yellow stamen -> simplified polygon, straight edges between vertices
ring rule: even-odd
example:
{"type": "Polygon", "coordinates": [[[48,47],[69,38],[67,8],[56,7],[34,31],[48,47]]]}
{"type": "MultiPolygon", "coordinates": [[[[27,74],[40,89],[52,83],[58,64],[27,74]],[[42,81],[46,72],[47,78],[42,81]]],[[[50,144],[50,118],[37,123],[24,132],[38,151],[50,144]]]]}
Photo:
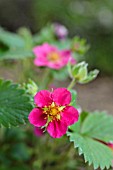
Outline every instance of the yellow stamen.
{"type": "Polygon", "coordinates": [[[53,102],[52,101],[51,107],[55,107],[55,103],[53,102]]]}
{"type": "Polygon", "coordinates": [[[61,111],[66,107],[64,106],[62,106],[57,108],[59,109],[57,110],[61,111]]]}
{"type": "Polygon", "coordinates": [[[51,52],[48,56],[48,60],[54,62],[58,61],[60,58],[59,54],[56,52],[51,52]]]}
{"type": "Polygon", "coordinates": [[[56,120],[60,120],[61,117],[60,112],[64,110],[63,109],[66,107],[64,106],[58,106],[54,103],[56,102],[52,102],[52,104],[48,106],[45,106],[43,109],[43,113],[47,115],[47,120],[48,118],[49,122],[56,119],[56,120]]]}

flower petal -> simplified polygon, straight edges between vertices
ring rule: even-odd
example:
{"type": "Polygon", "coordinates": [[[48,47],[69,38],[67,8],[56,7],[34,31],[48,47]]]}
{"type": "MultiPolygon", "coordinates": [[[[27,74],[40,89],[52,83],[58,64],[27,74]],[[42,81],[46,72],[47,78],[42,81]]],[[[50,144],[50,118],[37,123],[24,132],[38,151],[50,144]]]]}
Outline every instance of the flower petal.
{"type": "Polygon", "coordinates": [[[47,131],[50,135],[51,136],[54,138],[59,138],[63,136],[65,134],[66,134],[67,129],[68,129],[67,125],[59,120],[60,121],[52,120],[54,121],[50,122],[47,128],[47,131]]]}
{"type": "Polygon", "coordinates": [[[53,51],[57,51],[57,48],[54,46],[47,43],[45,43],[41,46],[43,50],[43,52],[44,50],[47,54],[53,51]]]}
{"type": "Polygon", "coordinates": [[[56,63],[50,62],[47,63],[47,66],[50,68],[58,70],[65,66],[60,60],[59,64],[57,61],[56,63]]]}
{"type": "Polygon", "coordinates": [[[43,59],[37,58],[34,59],[34,64],[37,66],[47,66],[48,65],[48,61],[47,63],[46,59],[41,58],[43,59]]]}
{"type": "Polygon", "coordinates": [[[73,66],[76,62],[76,61],[72,55],[72,52],[69,50],[62,50],[61,52],[62,60],[62,64],[63,62],[66,66],[68,63],[68,62],[72,62],[71,63],[73,66]]]}
{"type": "Polygon", "coordinates": [[[71,106],[67,106],[63,112],[61,114],[62,119],[61,117],[62,122],[65,122],[67,125],[68,126],[73,124],[78,121],[79,115],[79,114],[76,108],[75,108],[71,106]]]}
{"type": "Polygon", "coordinates": [[[39,127],[35,127],[34,130],[34,134],[38,137],[40,137],[44,135],[44,131],[43,133],[44,130],[39,127]]]}
{"type": "Polygon", "coordinates": [[[71,93],[65,88],[58,88],[54,90],[52,94],[53,101],[58,105],[64,106],[70,103],[71,101],[71,93]]]}
{"type": "Polygon", "coordinates": [[[45,119],[45,117],[46,115],[41,112],[43,111],[39,108],[34,108],[30,113],[28,117],[30,123],[34,125],[35,126],[40,127],[45,125],[47,121],[47,119],[45,119]]]}
{"type": "Polygon", "coordinates": [[[51,93],[49,91],[45,90],[42,90],[40,91],[35,95],[34,100],[36,104],[38,107],[42,107],[50,105],[52,102],[51,93]]]}

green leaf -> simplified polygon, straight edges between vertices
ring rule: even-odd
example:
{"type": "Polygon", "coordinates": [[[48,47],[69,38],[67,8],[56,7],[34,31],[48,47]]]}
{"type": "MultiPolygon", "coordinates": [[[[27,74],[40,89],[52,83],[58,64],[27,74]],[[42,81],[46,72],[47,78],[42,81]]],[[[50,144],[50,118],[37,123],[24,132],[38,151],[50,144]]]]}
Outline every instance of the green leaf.
{"type": "Polygon", "coordinates": [[[68,76],[67,72],[67,68],[65,67],[59,70],[53,70],[52,75],[53,73],[53,76],[56,80],[61,81],[66,80],[68,76]]]}
{"type": "Polygon", "coordinates": [[[48,24],[47,26],[42,29],[39,33],[34,35],[33,38],[33,40],[36,45],[39,44],[46,42],[50,42],[49,43],[53,42],[55,38],[54,33],[54,31],[52,25],[48,24]]]}
{"type": "Polygon", "coordinates": [[[28,29],[24,27],[20,28],[19,28],[18,32],[20,36],[21,35],[24,40],[25,44],[25,49],[31,49],[32,51],[33,45],[33,40],[32,35],[29,29],[28,29]]]}
{"type": "Polygon", "coordinates": [[[26,161],[30,159],[30,153],[28,148],[26,144],[21,142],[19,143],[13,144],[12,148],[11,146],[10,154],[11,152],[10,157],[13,158],[16,162],[16,160],[21,161],[26,161]]]}
{"type": "Polygon", "coordinates": [[[69,134],[68,132],[68,134],[70,137],[70,141],[73,142],[74,142],[74,147],[77,148],[78,148],[79,155],[83,154],[84,156],[85,162],[88,162],[90,166],[92,163],[94,167],[94,169],[96,169],[100,167],[102,169],[106,168],[109,169],[112,164],[113,157],[113,153],[112,150],[111,150],[105,145],[86,136],[82,136],[81,134],[75,133],[71,133],[69,134]]]}
{"type": "Polygon", "coordinates": [[[107,142],[113,141],[113,117],[103,112],[102,113],[98,112],[95,112],[91,114],[86,112],[83,112],[80,116],[79,121],[73,125],[68,128],[72,131],[66,133],[68,134],[66,135],[70,136],[70,141],[73,142],[74,142],[74,147],[77,148],[80,155],[83,154],[84,156],[85,162],[88,162],[90,166],[92,163],[94,167],[94,169],[97,169],[99,167],[102,169],[107,168],[108,170],[110,166],[112,166],[113,155],[113,151],[107,146],[100,141],[107,142]]]}
{"type": "Polygon", "coordinates": [[[23,59],[29,57],[33,57],[32,51],[30,50],[18,49],[14,49],[16,50],[10,50],[1,54],[0,53],[0,58],[1,60],[6,59],[23,59]]]}
{"type": "Polygon", "coordinates": [[[20,89],[18,84],[14,84],[9,81],[6,81],[0,80],[0,126],[10,127],[11,126],[18,126],[26,123],[28,119],[28,115],[32,108],[32,106],[30,102],[30,98],[26,95],[25,90],[21,89],[20,89]]]}
{"type": "Polygon", "coordinates": [[[76,105],[77,103],[77,92],[74,90],[70,90],[72,98],[71,101],[71,105],[74,107],[78,106],[76,105]]]}
{"type": "Polygon", "coordinates": [[[6,31],[2,28],[0,28],[0,42],[4,43],[6,45],[11,48],[15,48],[16,47],[20,48],[24,46],[24,40],[21,38],[22,37],[17,34],[6,31]]]}
{"type": "Polygon", "coordinates": [[[58,41],[54,41],[52,44],[58,47],[58,49],[62,49],[60,50],[66,49],[70,49],[71,40],[69,39],[65,39],[67,40],[58,41]]]}
{"type": "Polygon", "coordinates": [[[73,131],[77,131],[75,132],[79,133],[81,129],[81,124],[86,118],[89,114],[88,112],[84,112],[84,111],[80,114],[78,122],[74,123],[76,124],[71,125],[69,129],[73,131]]]}
{"type": "Polygon", "coordinates": [[[108,115],[104,112],[95,112],[91,114],[85,119],[85,120],[82,125],[81,131],[83,135],[84,134],[85,134],[93,138],[94,138],[105,141],[106,142],[108,142],[113,141],[113,116],[109,115],[108,115]]]}

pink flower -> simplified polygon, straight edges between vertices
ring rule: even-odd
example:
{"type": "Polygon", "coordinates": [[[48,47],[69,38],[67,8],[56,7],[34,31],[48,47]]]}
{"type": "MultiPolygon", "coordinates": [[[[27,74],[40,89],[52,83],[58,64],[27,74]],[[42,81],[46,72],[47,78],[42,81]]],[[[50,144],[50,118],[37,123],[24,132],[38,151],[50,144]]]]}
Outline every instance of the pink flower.
{"type": "Polygon", "coordinates": [[[75,107],[69,106],[69,105],[71,101],[71,93],[65,88],[58,88],[51,92],[50,92],[46,90],[42,90],[37,93],[34,98],[35,103],[37,107],[33,109],[30,113],[28,118],[31,124],[32,124],[37,127],[45,127],[48,133],[54,138],[59,138],[65,134],[68,128],[68,126],[73,124],[78,121],[78,117],[79,117],[77,109],[73,108],[75,107]]]}
{"type": "Polygon", "coordinates": [[[44,132],[43,133],[44,130],[39,127],[35,127],[34,130],[34,134],[38,137],[39,137],[43,136],[44,132]]]}
{"type": "Polygon", "coordinates": [[[38,66],[45,66],[55,69],[59,69],[63,67],[68,64],[69,61],[73,64],[77,63],[76,62],[74,58],[72,57],[71,52],[70,50],[60,50],[62,51],[58,50],[55,46],[50,45],[46,43],[42,44],[44,45],[36,46],[33,50],[33,51],[36,57],[34,61],[34,64],[38,66]]]}
{"type": "Polygon", "coordinates": [[[58,23],[54,23],[56,24],[53,24],[54,31],[56,35],[59,39],[65,39],[66,38],[68,34],[68,30],[65,26],[58,23]]]}

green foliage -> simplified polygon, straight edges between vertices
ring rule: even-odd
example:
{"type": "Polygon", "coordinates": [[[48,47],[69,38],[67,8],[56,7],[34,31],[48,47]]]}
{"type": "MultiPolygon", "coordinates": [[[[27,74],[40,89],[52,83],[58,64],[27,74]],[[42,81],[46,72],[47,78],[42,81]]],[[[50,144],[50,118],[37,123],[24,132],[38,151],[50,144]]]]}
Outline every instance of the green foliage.
{"type": "Polygon", "coordinates": [[[18,34],[23,38],[25,45],[25,49],[32,49],[33,45],[33,38],[30,30],[25,27],[23,27],[18,30],[18,34]]]}
{"type": "Polygon", "coordinates": [[[66,80],[68,76],[68,72],[66,67],[63,68],[59,70],[54,70],[53,69],[52,74],[54,78],[55,79],[59,81],[61,81],[66,80]]]}
{"type": "Polygon", "coordinates": [[[72,106],[76,107],[77,99],[77,92],[74,90],[70,90],[72,96],[71,103],[72,106]]]}
{"type": "Polygon", "coordinates": [[[94,138],[105,141],[106,142],[108,142],[113,141],[113,116],[109,115],[109,116],[104,112],[94,112],[94,113],[89,115],[85,120],[82,126],[81,131],[84,134],[86,134],[91,137],[94,138]]]}
{"type": "Polygon", "coordinates": [[[33,38],[34,43],[37,45],[37,44],[41,44],[45,42],[49,42],[50,43],[55,40],[54,32],[53,29],[52,25],[48,24],[47,26],[42,29],[39,33],[34,35],[33,38]]]}
{"type": "Polygon", "coordinates": [[[26,91],[26,93],[27,93],[32,96],[33,96],[37,93],[38,89],[38,88],[37,84],[32,80],[30,79],[29,78],[28,83],[23,83],[23,87],[26,91]]]}
{"type": "Polygon", "coordinates": [[[79,155],[83,154],[84,156],[85,162],[88,162],[89,165],[93,164],[95,170],[96,169],[100,167],[102,169],[106,168],[109,169],[112,164],[113,156],[113,152],[111,149],[101,142],[101,141],[106,142],[113,141],[113,117],[106,114],[104,113],[96,112],[91,114],[87,113],[86,112],[84,117],[84,113],[81,114],[78,122],[70,127],[70,130],[73,132],[68,132],[67,135],[70,136],[70,141],[73,142],[74,142],[74,147],[77,148],[78,148],[79,155]]]}
{"type": "Polygon", "coordinates": [[[95,79],[97,76],[99,72],[96,68],[95,70],[89,72],[88,74],[88,67],[87,69],[88,65],[87,63],[83,61],[83,62],[77,64],[72,67],[71,66],[69,62],[68,66],[68,70],[71,77],[72,78],[74,78],[76,82],[81,83],[79,84],[84,84],[89,82],[95,79]]]}
{"type": "Polygon", "coordinates": [[[19,49],[12,49],[10,50],[9,50],[5,52],[0,54],[0,60],[5,59],[22,59],[33,56],[32,51],[31,50],[19,49]]]}
{"type": "Polygon", "coordinates": [[[81,38],[77,36],[75,36],[72,41],[71,46],[71,47],[73,51],[78,53],[79,54],[83,55],[89,50],[89,46],[86,41],[86,39],[81,38]]]}
{"type": "Polygon", "coordinates": [[[14,126],[18,126],[26,123],[28,119],[28,115],[32,108],[32,106],[30,102],[30,98],[26,95],[25,90],[21,89],[17,84],[14,84],[9,81],[6,81],[0,80],[0,125],[3,126],[7,127],[14,126]]]}
{"type": "Polygon", "coordinates": [[[1,148],[0,153],[0,170],[30,170],[30,168],[27,162],[28,160],[29,162],[32,156],[32,152],[29,146],[27,139],[29,133],[25,133],[25,129],[19,128],[14,127],[14,128],[9,129],[3,128],[1,128],[0,133],[0,144],[1,148]]]}
{"type": "Polygon", "coordinates": [[[62,50],[63,49],[71,49],[71,39],[69,39],[67,38],[66,40],[58,41],[53,42],[54,45],[58,47],[58,48],[62,50]]]}
{"type": "Polygon", "coordinates": [[[18,35],[17,34],[6,31],[2,28],[0,28],[0,42],[1,42],[6,45],[10,48],[14,48],[12,49],[17,48],[22,48],[24,46],[24,42],[22,38],[18,35]]]}
{"type": "Polygon", "coordinates": [[[13,33],[7,31],[2,28],[0,28],[0,46],[3,47],[4,50],[0,51],[0,57],[1,61],[3,59],[23,59],[29,57],[33,57],[32,51],[33,43],[31,34],[29,30],[26,29],[28,28],[22,28],[19,30],[19,34],[13,33]]]}

